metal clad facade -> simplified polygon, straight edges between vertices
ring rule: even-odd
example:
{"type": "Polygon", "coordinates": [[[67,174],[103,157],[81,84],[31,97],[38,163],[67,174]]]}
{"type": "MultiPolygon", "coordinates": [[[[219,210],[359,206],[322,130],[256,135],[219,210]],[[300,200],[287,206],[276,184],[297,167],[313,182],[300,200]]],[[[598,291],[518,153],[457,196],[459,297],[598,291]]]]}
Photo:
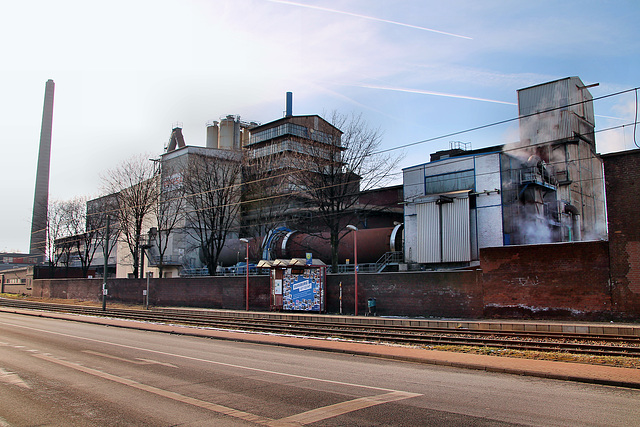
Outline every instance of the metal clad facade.
{"type": "Polygon", "coordinates": [[[469,198],[454,198],[452,203],[447,203],[442,205],[442,262],[467,262],[471,260],[470,255],[471,251],[470,242],[469,198]]]}
{"type": "Polygon", "coordinates": [[[440,262],[441,255],[440,246],[440,223],[439,206],[433,201],[428,203],[422,203],[417,205],[417,234],[416,257],[416,262],[421,263],[436,263],[440,262]]]}
{"type": "Polygon", "coordinates": [[[520,90],[518,92],[518,106],[520,115],[527,115],[558,107],[566,106],[570,103],[569,94],[569,85],[570,79],[563,79],[556,81],[547,83],[520,90]]]}
{"type": "Polygon", "coordinates": [[[542,111],[567,106],[571,103],[569,87],[570,79],[560,80],[524,89],[518,90],[518,107],[520,116],[537,115],[521,118],[520,123],[521,140],[531,139],[531,144],[572,137],[569,108],[558,109],[542,114],[535,114],[542,111]]]}
{"type": "Polygon", "coordinates": [[[469,211],[469,198],[454,198],[452,203],[439,204],[434,201],[417,205],[417,263],[466,262],[471,260],[470,220],[469,211]]]}

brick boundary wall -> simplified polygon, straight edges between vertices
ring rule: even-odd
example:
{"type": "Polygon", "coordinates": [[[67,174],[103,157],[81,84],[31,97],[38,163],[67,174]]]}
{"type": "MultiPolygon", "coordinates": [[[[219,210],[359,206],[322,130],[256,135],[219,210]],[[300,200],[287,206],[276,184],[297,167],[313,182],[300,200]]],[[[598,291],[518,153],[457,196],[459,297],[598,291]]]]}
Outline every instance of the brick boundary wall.
{"type": "Polygon", "coordinates": [[[608,242],[603,241],[499,247],[481,249],[480,254],[483,277],[484,317],[519,318],[547,318],[591,320],[605,320],[618,317],[614,309],[613,296],[609,281],[609,265],[608,242]]]}
{"type": "MultiPolygon", "coordinates": [[[[160,306],[176,306],[210,308],[227,309],[245,309],[246,280],[244,276],[235,277],[173,278],[167,279],[149,279],[149,301],[151,305],[160,306]]],[[[103,279],[40,279],[34,281],[32,296],[44,298],[76,299],[88,301],[101,302],[103,279]]],[[[107,281],[108,293],[107,302],[118,302],[128,304],[144,304],[143,291],[147,289],[147,279],[111,279],[107,281]]],[[[249,308],[255,310],[269,310],[269,276],[250,276],[249,287],[249,308]]]]}
{"type": "MultiPolygon", "coordinates": [[[[582,320],[640,320],[640,309],[623,301],[626,295],[610,284],[609,257],[609,242],[594,241],[572,243],[484,248],[480,252],[482,270],[358,274],[359,315],[367,313],[367,298],[376,298],[377,314],[387,316],[463,318],[520,318],[582,320]]],[[[150,279],[150,301],[151,305],[198,307],[244,310],[245,277],[232,277],[150,279]]],[[[34,279],[32,295],[44,298],[63,298],[100,301],[102,279],[34,279]]],[[[354,274],[327,274],[326,295],[326,309],[328,313],[340,313],[340,283],[342,283],[342,305],[344,314],[354,314],[354,274]]],[[[118,279],[108,281],[110,293],[108,301],[142,304],[146,280],[118,279]]],[[[250,276],[250,310],[269,310],[269,276],[250,276]]]]}
{"type": "MultiPolygon", "coordinates": [[[[378,315],[419,317],[478,318],[482,316],[482,287],[479,271],[415,272],[368,274],[358,274],[358,315],[367,313],[367,303],[369,298],[376,298],[376,310],[378,315]]],[[[355,286],[354,273],[349,274],[332,274],[327,276],[327,312],[339,313],[340,293],[340,283],[342,283],[343,314],[353,314],[355,310],[354,299],[355,286]]]]}
{"type": "Polygon", "coordinates": [[[640,150],[630,150],[619,153],[614,153],[603,155],[607,201],[607,214],[609,233],[612,289],[615,303],[615,309],[619,316],[639,319],[640,315],[640,150]]]}
{"type": "MultiPolygon", "coordinates": [[[[418,317],[446,317],[477,318],[482,316],[482,290],[479,271],[459,271],[455,272],[426,272],[359,274],[359,314],[366,314],[368,298],[376,298],[378,315],[392,315],[418,317]]],[[[150,304],[161,306],[178,306],[229,309],[245,309],[245,277],[229,277],[150,279],[150,304]]],[[[102,279],[40,279],[34,281],[32,296],[44,298],[78,299],[97,302],[101,301],[102,279]]],[[[327,275],[326,296],[328,313],[339,313],[340,282],[343,290],[343,314],[354,314],[354,274],[327,275]]],[[[115,279],[107,281],[109,292],[108,301],[135,304],[143,304],[143,292],[146,288],[146,279],[115,279]]],[[[269,310],[269,276],[250,276],[250,310],[269,310]]]]}

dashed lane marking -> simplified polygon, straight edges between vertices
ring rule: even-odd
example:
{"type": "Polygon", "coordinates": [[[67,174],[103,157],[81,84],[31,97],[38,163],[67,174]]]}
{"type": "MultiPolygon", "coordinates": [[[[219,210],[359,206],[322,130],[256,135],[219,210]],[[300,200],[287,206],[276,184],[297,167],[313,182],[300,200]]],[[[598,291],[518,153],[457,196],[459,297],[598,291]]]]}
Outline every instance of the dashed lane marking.
{"type": "Polygon", "coordinates": [[[276,420],[191,397],[145,384],[126,378],[121,377],[75,363],[63,360],[52,356],[40,354],[36,354],[32,356],[91,375],[163,397],[212,411],[220,414],[271,427],[301,426],[313,423],[373,406],[400,400],[421,396],[421,394],[397,391],[383,394],[359,398],[315,409],[276,420]]]}
{"type": "Polygon", "coordinates": [[[174,368],[178,368],[177,366],[170,363],[162,362],[144,358],[137,358],[134,360],[123,358],[116,356],[94,351],[90,350],[82,350],[83,353],[90,354],[119,361],[133,364],[142,365],[148,365],[153,364],[165,366],[174,368]]]}
{"type": "MultiPolygon", "coordinates": [[[[42,359],[125,385],[223,414],[255,423],[274,427],[297,426],[308,424],[345,414],[365,408],[377,405],[421,396],[421,394],[407,392],[384,388],[286,373],[244,366],[232,364],[150,349],[114,343],[102,340],[18,325],[13,326],[77,339],[147,352],[160,355],[173,357],[251,371],[300,379],[387,392],[382,394],[359,398],[320,408],[315,409],[276,420],[252,414],[154,387],[77,364],[59,359],[47,353],[33,354],[33,356],[42,359]]],[[[176,367],[170,363],[158,362],[150,359],[136,358],[140,361],[176,367]]],[[[116,356],[86,350],[85,352],[96,354],[105,357],[120,359],[116,356]]]]}
{"type": "Polygon", "coordinates": [[[59,332],[9,323],[10,322],[0,322],[2,324],[46,333],[61,336],[123,348],[149,352],[155,354],[189,360],[199,362],[239,369],[286,377],[345,386],[388,392],[396,392],[397,390],[380,387],[338,381],[287,373],[245,366],[206,359],[173,353],[111,342],[59,332]]]}
{"type": "Polygon", "coordinates": [[[124,378],[78,364],[53,357],[40,354],[34,354],[35,357],[63,366],[82,372],[134,388],[195,406],[210,410],[215,412],[256,423],[266,425],[271,419],[259,416],[242,411],[194,398],[138,382],[130,379],[124,378]]]}
{"type": "Polygon", "coordinates": [[[15,385],[19,387],[30,389],[31,388],[18,374],[11,372],[7,371],[0,367],[0,381],[5,383],[15,385]]]}

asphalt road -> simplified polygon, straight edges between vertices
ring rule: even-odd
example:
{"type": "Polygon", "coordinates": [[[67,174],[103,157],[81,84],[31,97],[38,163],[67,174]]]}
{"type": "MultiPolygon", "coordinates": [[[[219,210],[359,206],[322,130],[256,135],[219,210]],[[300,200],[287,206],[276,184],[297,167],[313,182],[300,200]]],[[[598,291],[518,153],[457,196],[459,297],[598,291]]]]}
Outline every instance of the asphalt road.
{"type": "Polygon", "coordinates": [[[369,426],[378,425],[421,426],[438,425],[640,425],[640,391],[627,389],[441,367],[347,355],[215,340],[0,313],[0,426],[52,425],[87,426],[151,425],[156,426],[299,425],[369,426]]]}

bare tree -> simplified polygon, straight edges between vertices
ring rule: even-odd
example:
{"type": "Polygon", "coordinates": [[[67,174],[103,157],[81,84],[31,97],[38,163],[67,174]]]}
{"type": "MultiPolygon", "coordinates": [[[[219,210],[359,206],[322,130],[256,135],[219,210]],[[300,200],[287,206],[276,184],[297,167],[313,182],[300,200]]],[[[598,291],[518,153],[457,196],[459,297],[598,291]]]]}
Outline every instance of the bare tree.
{"type": "Polygon", "coordinates": [[[156,263],[159,270],[159,277],[163,277],[163,273],[167,259],[166,254],[170,241],[170,237],[176,234],[175,232],[184,219],[184,204],[185,206],[183,179],[183,174],[175,171],[170,166],[162,165],[162,179],[160,193],[158,202],[154,206],[152,212],[156,225],[150,238],[150,244],[153,245],[154,252],[157,252],[156,263]]]}
{"type": "Polygon", "coordinates": [[[143,229],[150,214],[159,197],[158,172],[154,164],[148,160],[149,156],[142,155],[127,160],[107,173],[103,179],[104,188],[110,194],[114,195],[116,206],[116,216],[121,237],[128,247],[132,260],[133,276],[138,278],[140,263],[143,257],[142,242],[141,243],[143,229]]]}
{"type": "MultiPolygon", "coordinates": [[[[250,153],[245,158],[245,164],[243,172],[242,214],[243,222],[241,232],[243,236],[259,238],[267,236],[276,229],[286,225],[286,214],[291,197],[289,192],[291,175],[284,167],[282,156],[273,155],[258,157],[250,153]]],[[[256,239],[261,243],[260,254],[265,249],[266,239],[256,239]]]]}
{"type": "MultiPolygon", "coordinates": [[[[102,255],[107,260],[117,243],[119,234],[119,224],[117,218],[117,201],[115,195],[111,194],[87,202],[87,224],[86,222],[87,237],[92,236],[94,241],[93,243],[96,249],[101,249],[102,255]]],[[[91,265],[91,260],[89,260],[87,265],[91,265]]],[[[106,268],[104,274],[108,274],[106,268]]]]}
{"type": "Polygon", "coordinates": [[[78,197],[64,201],[54,201],[50,204],[49,233],[54,243],[54,254],[50,261],[50,266],[54,267],[62,263],[68,270],[74,259],[80,260],[84,277],[88,272],[88,268],[96,248],[95,233],[86,228],[87,217],[86,212],[86,202],[84,198],[78,197]]]}
{"type": "Polygon", "coordinates": [[[67,228],[73,248],[71,254],[76,257],[80,262],[83,276],[87,276],[89,268],[94,258],[95,254],[101,243],[99,240],[100,232],[95,225],[98,220],[105,218],[101,215],[98,217],[89,217],[87,213],[88,208],[86,198],[82,197],[77,197],[66,202],[67,218],[67,228]]]}
{"type": "Polygon", "coordinates": [[[186,231],[197,243],[203,259],[208,268],[210,275],[215,275],[219,257],[230,232],[237,229],[241,190],[240,182],[242,170],[241,153],[228,150],[217,150],[215,157],[196,154],[190,157],[183,178],[183,183],[186,201],[188,206],[186,231]]]}
{"type": "Polygon", "coordinates": [[[337,269],[338,259],[338,244],[345,235],[343,231],[348,223],[358,224],[358,209],[363,209],[358,196],[360,192],[386,185],[401,158],[378,153],[382,137],[380,130],[369,127],[360,115],[345,115],[334,111],[330,117],[331,127],[326,127],[324,137],[316,137],[316,143],[308,146],[305,153],[299,154],[300,172],[295,176],[299,190],[305,195],[308,217],[298,223],[298,227],[312,233],[322,230],[328,230],[332,252],[332,266],[337,269]]]}
{"type": "Polygon", "coordinates": [[[68,210],[65,201],[53,200],[49,202],[47,213],[46,248],[46,256],[51,275],[61,261],[68,266],[72,245],[63,239],[68,236],[67,224],[68,218],[68,210]]]}

